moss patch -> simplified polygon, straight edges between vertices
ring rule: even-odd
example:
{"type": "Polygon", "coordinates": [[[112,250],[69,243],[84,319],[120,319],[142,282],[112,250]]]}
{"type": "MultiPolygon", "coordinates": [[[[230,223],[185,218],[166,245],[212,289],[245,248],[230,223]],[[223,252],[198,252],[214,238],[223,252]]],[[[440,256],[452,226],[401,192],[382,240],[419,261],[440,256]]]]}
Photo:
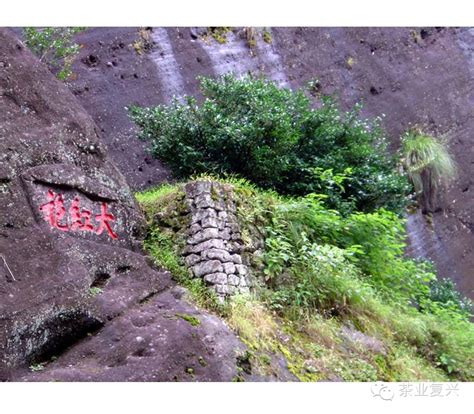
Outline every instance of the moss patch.
{"type": "Polygon", "coordinates": [[[176,313],[175,316],[182,319],[187,322],[191,325],[195,327],[200,325],[200,323],[201,323],[199,319],[191,315],[187,314],[180,314],[176,313]]]}

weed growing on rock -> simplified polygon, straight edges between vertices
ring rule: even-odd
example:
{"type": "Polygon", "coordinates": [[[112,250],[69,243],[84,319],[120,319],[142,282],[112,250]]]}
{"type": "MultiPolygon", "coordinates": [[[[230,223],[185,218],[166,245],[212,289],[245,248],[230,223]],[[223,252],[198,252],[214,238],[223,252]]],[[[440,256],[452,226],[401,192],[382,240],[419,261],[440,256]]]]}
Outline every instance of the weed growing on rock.
{"type": "Polygon", "coordinates": [[[101,288],[97,287],[90,287],[88,293],[90,297],[94,297],[101,293],[102,293],[103,290],[101,288]]]}
{"type": "Polygon", "coordinates": [[[403,163],[424,212],[427,213],[434,212],[436,208],[436,198],[438,195],[440,187],[446,184],[456,176],[456,169],[454,161],[445,143],[431,136],[424,134],[418,130],[407,132],[402,138],[402,151],[403,163]]]}
{"type": "Polygon", "coordinates": [[[208,27],[208,32],[213,39],[219,43],[223,44],[226,43],[227,39],[227,34],[232,30],[228,27],[208,27]]]}
{"type": "Polygon", "coordinates": [[[133,48],[138,55],[141,55],[151,50],[153,46],[153,41],[151,37],[151,28],[141,27],[138,31],[138,35],[136,40],[132,44],[133,48]]]}
{"type": "Polygon", "coordinates": [[[190,325],[195,327],[200,325],[201,322],[200,321],[198,318],[188,314],[175,314],[175,316],[182,319],[190,324],[190,325]]]}
{"type": "Polygon", "coordinates": [[[51,27],[39,28],[29,27],[23,29],[23,34],[27,47],[43,62],[53,71],[60,80],[67,80],[72,74],[71,68],[73,60],[79,52],[80,46],[72,40],[73,36],[85,29],[77,27],[51,27]]]}
{"type": "Polygon", "coordinates": [[[265,28],[264,28],[262,33],[262,37],[264,41],[265,42],[269,44],[273,43],[272,42],[272,37],[270,32],[265,28]]]}
{"type": "Polygon", "coordinates": [[[34,364],[29,366],[30,371],[34,372],[38,372],[44,370],[44,368],[45,368],[43,363],[37,363],[39,364],[34,364]]]}

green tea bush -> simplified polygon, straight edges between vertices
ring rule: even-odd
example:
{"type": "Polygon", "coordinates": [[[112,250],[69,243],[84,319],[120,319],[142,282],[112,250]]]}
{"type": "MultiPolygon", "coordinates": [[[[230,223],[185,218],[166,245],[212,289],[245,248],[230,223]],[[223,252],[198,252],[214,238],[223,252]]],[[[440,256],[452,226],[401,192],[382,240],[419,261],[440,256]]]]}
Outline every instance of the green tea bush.
{"type": "Polygon", "coordinates": [[[327,194],[326,204],[343,212],[350,212],[354,210],[371,211],[380,207],[399,212],[405,204],[409,186],[407,179],[395,171],[396,161],[386,153],[386,142],[377,120],[371,122],[359,119],[359,106],[347,113],[341,113],[332,100],[326,97],[322,99],[318,108],[313,108],[312,103],[302,90],[294,91],[279,87],[271,81],[249,78],[237,79],[231,75],[225,75],[217,79],[200,78],[200,86],[204,99],[200,105],[195,98],[186,97],[183,104],[175,99],[170,104],[149,108],[133,107],[129,109],[131,117],[141,129],[141,138],[151,140],[153,153],[167,163],[178,177],[187,177],[196,173],[233,173],[248,179],[263,188],[272,189],[286,195],[327,194]]]}

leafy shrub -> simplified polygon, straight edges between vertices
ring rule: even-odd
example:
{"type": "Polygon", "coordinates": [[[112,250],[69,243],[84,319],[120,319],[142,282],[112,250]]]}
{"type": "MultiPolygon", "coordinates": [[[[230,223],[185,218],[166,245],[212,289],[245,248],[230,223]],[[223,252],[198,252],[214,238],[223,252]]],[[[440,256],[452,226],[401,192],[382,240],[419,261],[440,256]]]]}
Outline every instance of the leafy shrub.
{"type": "Polygon", "coordinates": [[[263,188],[273,189],[282,194],[299,195],[322,193],[327,195],[326,204],[344,212],[357,210],[371,211],[381,206],[398,212],[405,204],[409,187],[407,179],[395,171],[395,160],[386,154],[386,142],[377,121],[358,120],[360,106],[343,115],[330,98],[323,98],[318,109],[314,109],[309,98],[300,90],[295,92],[288,89],[280,89],[274,82],[247,77],[239,80],[229,74],[217,79],[201,78],[200,83],[204,101],[199,105],[193,97],[186,97],[183,104],[174,99],[170,104],[149,108],[131,107],[129,111],[132,118],[141,128],[141,138],[151,140],[153,154],[165,161],[179,177],[187,177],[196,173],[234,173],[246,178],[263,188]]]}
{"type": "Polygon", "coordinates": [[[43,62],[47,64],[49,68],[53,71],[60,80],[65,80],[70,77],[72,73],[71,68],[72,63],[80,48],[72,39],[73,36],[83,30],[83,28],[75,27],[51,27],[39,28],[29,27],[23,29],[23,34],[27,47],[43,62]]]}
{"type": "Polygon", "coordinates": [[[424,212],[432,212],[436,209],[435,202],[439,187],[448,182],[455,176],[456,172],[455,164],[453,159],[444,143],[434,138],[419,131],[414,130],[405,134],[402,138],[402,154],[405,168],[409,178],[413,185],[421,205],[424,212]]]}
{"type": "Polygon", "coordinates": [[[457,312],[450,309],[440,308],[435,315],[427,315],[429,333],[431,338],[424,350],[425,354],[433,360],[435,364],[443,369],[448,373],[463,381],[472,381],[474,377],[474,325],[457,312]]]}
{"type": "Polygon", "coordinates": [[[345,217],[337,211],[326,209],[321,201],[321,196],[311,195],[302,198],[281,201],[276,205],[268,233],[271,237],[267,238],[267,251],[271,253],[266,268],[267,273],[284,272],[282,261],[275,260],[280,254],[284,258],[290,257],[301,249],[301,244],[316,243],[322,245],[329,244],[344,250],[347,261],[357,266],[361,276],[387,300],[403,304],[413,303],[429,296],[429,282],[435,278],[432,268],[426,263],[404,258],[405,236],[403,221],[394,213],[381,209],[372,213],[364,213],[356,212],[345,217]]]}
{"type": "Polygon", "coordinates": [[[451,279],[444,278],[440,280],[436,279],[432,280],[429,284],[429,292],[428,296],[419,300],[419,305],[422,310],[432,313],[439,313],[439,309],[447,310],[451,310],[459,315],[463,315],[467,318],[471,316],[472,308],[472,301],[462,296],[456,289],[454,283],[451,279]]]}
{"type": "MultiPolygon", "coordinates": [[[[280,259],[285,265],[284,269],[287,273],[287,279],[277,288],[272,301],[273,308],[291,307],[300,309],[303,313],[309,310],[317,310],[328,315],[338,315],[350,312],[363,311],[366,306],[366,297],[374,294],[370,287],[359,280],[359,273],[356,267],[347,261],[346,253],[341,249],[333,246],[302,243],[299,250],[286,260],[286,256],[277,251],[277,256],[270,246],[267,260],[270,264],[276,259],[280,259]]],[[[271,246],[274,239],[270,238],[267,243],[271,246]]]]}
{"type": "Polygon", "coordinates": [[[381,209],[375,212],[366,214],[355,213],[343,220],[343,225],[335,240],[341,247],[350,248],[354,251],[354,257],[359,267],[370,279],[370,283],[379,290],[386,299],[393,302],[408,303],[413,302],[416,298],[428,296],[429,290],[428,283],[436,278],[430,263],[404,258],[405,238],[404,221],[391,212],[381,209]]]}

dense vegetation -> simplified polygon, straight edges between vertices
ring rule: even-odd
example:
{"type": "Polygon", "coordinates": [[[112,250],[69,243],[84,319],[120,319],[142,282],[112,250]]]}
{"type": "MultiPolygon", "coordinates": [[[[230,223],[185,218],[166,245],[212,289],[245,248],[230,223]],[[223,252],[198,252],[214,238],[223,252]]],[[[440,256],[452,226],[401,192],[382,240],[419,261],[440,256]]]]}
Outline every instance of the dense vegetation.
{"type": "Polygon", "coordinates": [[[302,380],[340,378],[346,380],[474,380],[474,327],[469,321],[471,304],[454,290],[453,282],[437,281],[430,264],[403,258],[404,238],[403,221],[393,213],[383,210],[370,213],[357,212],[346,216],[325,207],[317,195],[289,199],[273,192],[261,190],[243,180],[225,179],[233,185],[243,234],[249,238],[256,227],[266,240],[264,254],[255,258],[254,271],[266,283],[251,296],[234,298],[224,305],[219,305],[200,280],[188,278],[180,253],[185,237],[182,212],[183,192],[180,185],[166,186],[136,195],[149,220],[150,230],[145,246],[157,263],[169,269],[178,281],[188,287],[192,298],[200,305],[219,313],[233,326],[250,349],[252,362],[264,373],[272,373],[271,354],[281,354],[287,360],[290,371],[302,380]],[[356,341],[349,341],[345,335],[347,329],[358,331],[380,344],[378,349],[366,348],[356,341]],[[156,220],[158,211],[161,225],[156,220]]]}
{"type": "Polygon", "coordinates": [[[330,98],[322,98],[319,108],[313,108],[311,101],[303,92],[279,88],[273,82],[248,77],[241,79],[226,75],[217,79],[201,78],[201,91],[205,100],[199,105],[193,97],[186,97],[183,104],[176,100],[169,104],[150,108],[130,107],[131,118],[141,127],[141,137],[151,140],[153,153],[169,165],[177,176],[184,178],[196,173],[232,173],[248,179],[262,188],[275,190],[282,194],[303,196],[312,193],[327,194],[326,204],[343,212],[360,211],[372,211],[381,207],[400,212],[406,203],[409,186],[407,178],[396,171],[396,160],[387,154],[385,139],[377,121],[359,120],[358,115],[359,107],[343,115],[330,98]]]}
{"type": "Polygon", "coordinates": [[[149,220],[149,234],[144,246],[157,263],[169,269],[178,281],[188,287],[191,297],[199,304],[224,316],[250,349],[248,357],[264,373],[276,373],[271,357],[277,353],[285,357],[290,371],[302,381],[337,378],[345,380],[474,380],[474,328],[470,322],[471,302],[459,296],[450,280],[438,281],[431,263],[404,258],[405,238],[404,222],[401,215],[409,197],[411,182],[418,196],[429,186],[428,194],[453,172],[450,156],[439,141],[421,134],[403,137],[402,162],[387,154],[385,140],[377,123],[358,119],[358,108],[342,115],[331,100],[324,98],[315,109],[303,90],[294,92],[264,80],[226,76],[216,80],[201,78],[202,104],[187,96],[183,104],[176,100],[167,106],[130,109],[131,116],[141,128],[141,137],[151,140],[154,154],[169,164],[178,177],[186,178],[196,173],[213,173],[203,179],[223,180],[233,185],[243,235],[251,239],[257,233],[265,242],[264,253],[251,258],[254,273],[264,284],[249,297],[235,297],[222,306],[198,279],[190,280],[179,253],[184,244],[183,193],[180,185],[166,186],[139,194],[137,198],[149,220]],[[229,173],[245,178],[221,177],[229,173]],[[361,334],[363,341],[350,339],[361,334]]]}

